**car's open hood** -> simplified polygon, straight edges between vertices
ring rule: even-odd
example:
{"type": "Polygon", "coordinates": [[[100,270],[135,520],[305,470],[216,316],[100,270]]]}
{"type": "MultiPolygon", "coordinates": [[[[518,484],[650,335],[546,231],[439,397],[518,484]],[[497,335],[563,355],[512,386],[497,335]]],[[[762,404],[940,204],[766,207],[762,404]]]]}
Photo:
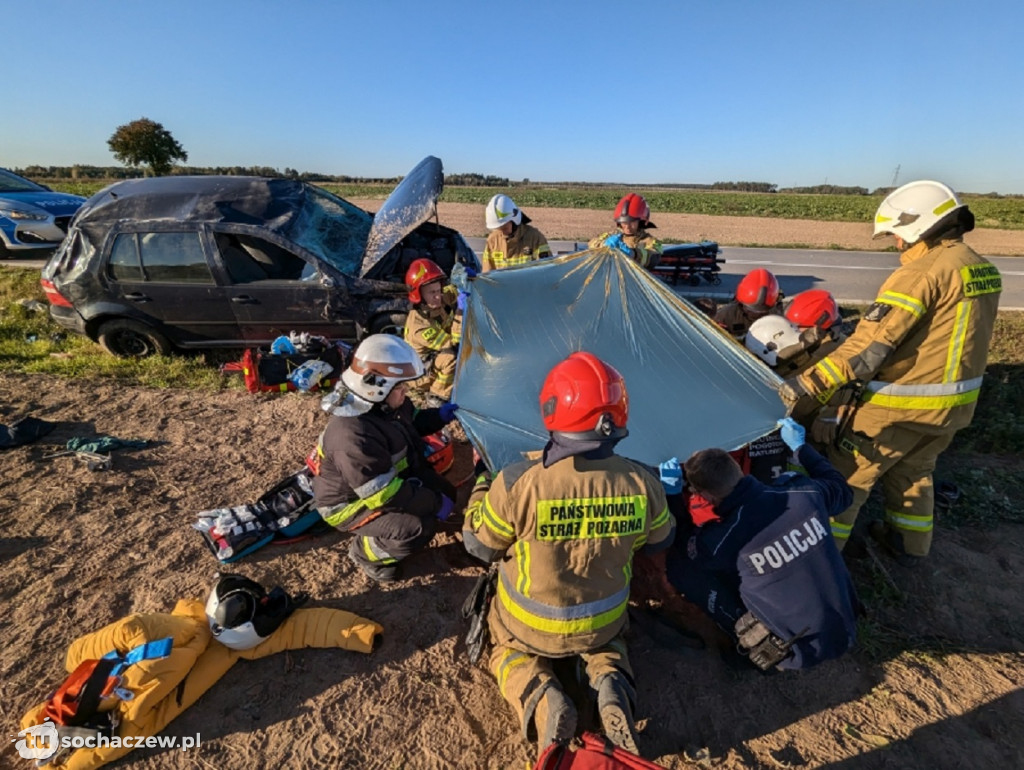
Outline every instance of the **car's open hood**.
{"type": "Polygon", "coordinates": [[[393,247],[417,227],[435,216],[438,199],[443,189],[443,168],[440,158],[428,156],[415,167],[392,192],[375,215],[367,242],[360,274],[366,276],[393,247]]]}

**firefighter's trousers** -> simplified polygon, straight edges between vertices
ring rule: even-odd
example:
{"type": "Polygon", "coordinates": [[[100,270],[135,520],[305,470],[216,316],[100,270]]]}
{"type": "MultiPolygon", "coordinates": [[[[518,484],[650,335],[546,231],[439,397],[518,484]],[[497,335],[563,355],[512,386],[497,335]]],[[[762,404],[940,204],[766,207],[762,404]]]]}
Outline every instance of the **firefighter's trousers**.
{"type": "MultiPolygon", "coordinates": [[[[551,688],[565,689],[555,673],[555,659],[527,652],[504,628],[500,622],[496,623],[493,609],[489,617],[492,645],[489,666],[497,680],[502,696],[513,708],[521,725],[524,738],[530,741],[538,740],[536,725],[545,723],[548,715],[545,694],[551,688]]],[[[580,666],[591,686],[596,688],[597,683],[607,674],[624,673],[632,686],[633,678],[625,642],[621,634],[600,648],[579,654],[580,666]]]]}
{"type": "Polygon", "coordinates": [[[950,445],[956,430],[948,426],[890,422],[893,411],[861,407],[836,444],[829,448],[828,459],[846,478],[854,493],[853,503],[848,509],[833,519],[832,530],[838,547],[842,549],[848,540],[858,513],[876,483],[881,479],[886,522],[901,535],[905,553],[917,556],[926,556],[930,549],[933,531],[934,497],[932,474],[939,454],[950,445]]]}
{"type": "Polygon", "coordinates": [[[433,517],[423,518],[412,514],[402,513],[387,513],[352,530],[357,539],[357,547],[353,549],[353,556],[360,564],[371,567],[377,567],[393,565],[426,546],[432,538],[436,530],[436,521],[433,517]]]}
{"type": "Polygon", "coordinates": [[[457,356],[453,349],[447,348],[438,352],[433,359],[433,382],[430,389],[430,393],[446,401],[450,401],[454,383],[457,356]]]}

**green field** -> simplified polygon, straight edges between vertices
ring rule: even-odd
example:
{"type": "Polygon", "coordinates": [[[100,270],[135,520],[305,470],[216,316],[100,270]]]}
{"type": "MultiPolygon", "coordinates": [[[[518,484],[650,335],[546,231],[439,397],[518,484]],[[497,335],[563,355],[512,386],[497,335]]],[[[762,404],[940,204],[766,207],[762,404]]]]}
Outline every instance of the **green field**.
{"type": "MultiPolygon", "coordinates": [[[[870,222],[883,196],[721,192],[643,188],[642,192],[653,210],[661,212],[699,214],[718,216],[749,216],[848,222],[870,222]]],[[[549,186],[519,184],[506,189],[523,208],[549,207],[612,210],[625,190],[613,187],[576,185],[549,186]]],[[[980,196],[967,196],[980,228],[1007,229],[1024,229],[1024,198],[1000,198],[980,196]]],[[[499,189],[492,187],[448,186],[442,196],[441,201],[484,205],[499,189]]],[[[385,198],[393,188],[384,185],[324,183],[320,186],[345,198],[385,198]]],[[[109,184],[101,181],[75,182],[67,180],[39,180],[59,191],[88,196],[109,184]]]]}

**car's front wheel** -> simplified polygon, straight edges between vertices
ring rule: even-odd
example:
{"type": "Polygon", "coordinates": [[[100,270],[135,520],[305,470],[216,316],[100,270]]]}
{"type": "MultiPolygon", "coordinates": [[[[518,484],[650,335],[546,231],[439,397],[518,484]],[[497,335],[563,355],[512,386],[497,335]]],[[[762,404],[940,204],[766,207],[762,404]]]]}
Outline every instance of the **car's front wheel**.
{"type": "Polygon", "coordinates": [[[376,334],[380,333],[393,334],[400,337],[404,336],[404,329],[407,316],[401,313],[383,313],[371,319],[368,328],[368,334],[376,334]]]}
{"type": "Polygon", "coordinates": [[[100,345],[112,355],[123,358],[140,358],[156,355],[169,355],[174,348],[165,336],[146,324],[126,319],[117,319],[105,322],[99,329],[97,338],[100,345]]]}

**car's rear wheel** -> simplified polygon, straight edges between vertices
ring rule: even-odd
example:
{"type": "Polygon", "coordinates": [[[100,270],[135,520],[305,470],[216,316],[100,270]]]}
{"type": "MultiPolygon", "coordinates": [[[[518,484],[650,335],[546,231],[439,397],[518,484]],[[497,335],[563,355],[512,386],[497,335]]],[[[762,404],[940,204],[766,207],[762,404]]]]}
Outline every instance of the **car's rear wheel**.
{"type": "Polygon", "coordinates": [[[401,313],[384,313],[372,318],[367,329],[369,334],[376,334],[381,333],[392,334],[400,337],[404,336],[404,329],[407,316],[401,313]]]}
{"type": "Polygon", "coordinates": [[[126,319],[116,319],[104,323],[98,330],[98,342],[106,351],[115,356],[123,358],[142,358],[154,355],[169,355],[174,348],[165,336],[146,324],[126,319]]]}

